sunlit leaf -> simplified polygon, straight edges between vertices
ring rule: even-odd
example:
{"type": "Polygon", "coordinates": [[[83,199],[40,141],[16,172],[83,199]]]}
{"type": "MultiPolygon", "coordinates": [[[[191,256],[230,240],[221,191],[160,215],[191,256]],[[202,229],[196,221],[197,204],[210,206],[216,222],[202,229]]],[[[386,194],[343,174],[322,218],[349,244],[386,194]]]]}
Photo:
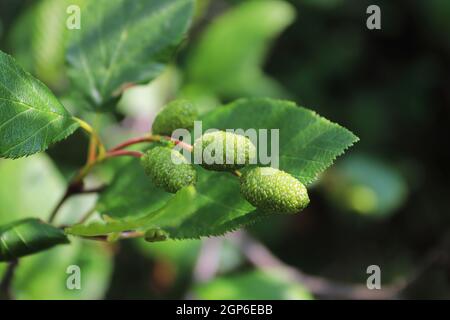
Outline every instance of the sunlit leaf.
{"type": "Polygon", "coordinates": [[[11,158],[17,158],[30,155],[47,149],[49,145],[65,138],[76,130],[79,124],[66,110],[46,86],[26,72],[8,55],[0,51],[0,157],[11,158]]]}

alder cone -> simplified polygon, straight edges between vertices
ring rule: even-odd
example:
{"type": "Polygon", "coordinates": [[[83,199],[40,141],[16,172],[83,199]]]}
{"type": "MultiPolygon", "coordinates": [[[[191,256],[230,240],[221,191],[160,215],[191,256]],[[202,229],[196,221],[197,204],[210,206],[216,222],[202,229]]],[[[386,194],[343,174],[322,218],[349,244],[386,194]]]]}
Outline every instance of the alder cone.
{"type": "Polygon", "coordinates": [[[303,184],[291,175],[283,171],[269,167],[256,167],[245,171],[240,178],[241,193],[247,201],[256,207],[265,211],[277,213],[291,214],[299,212],[305,208],[309,203],[309,199],[307,190],[303,184]]]}
{"type": "Polygon", "coordinates": [[[159,187],[170,193],[175,193],[184,187],[195,184],[196,180],[196,172],[194,168],[181,153],[168,147],[162,147],[158,146],[147,151],[141,159],[141,163],[144,169],[146,175],[150,177],[155,186],[159,187]]]}
{"type": "Polygon", "coordinates": [[[206,133],[195,141],[193,148],[195,157],[201,154],[201,166],[207,170],[220,171],[233,171],[241,168],[252,162],[256,157],[256,148],[252,142],[247,137],[230,132],[220,131],[214,131],[216,132],[206,133]]]}
{"type": "Polygon", "coordinates": [[[157,115],[154,121],[152,126],[152,130],[153,134],[158,135],[162,135],[171,136],[173,132],[177,129],[192,129],[194,125],[194,121],[196,120],[198,115],[196,109],[193,104],[186,100],[174,100],[165,106],[157,115]]]}

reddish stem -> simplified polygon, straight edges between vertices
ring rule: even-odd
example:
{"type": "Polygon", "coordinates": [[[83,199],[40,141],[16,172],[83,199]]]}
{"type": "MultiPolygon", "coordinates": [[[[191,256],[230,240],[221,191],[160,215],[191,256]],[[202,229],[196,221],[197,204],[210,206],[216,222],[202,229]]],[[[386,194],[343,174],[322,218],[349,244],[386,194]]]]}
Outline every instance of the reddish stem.
{"type": "Polygon", "coordinates": [[[193,150],[193,146],[189,144],[179,140],[171,138],[172,137],[163,136],[162,138],[168,141],[171,141],[176,144],[174,145],[179,145],[184,149],[190,152],[194,151],[193,150]]]}
{"type": "Polygon", "coordinates": [[[193,148],[193,146],[180,140],[174,139],[168,136],[160,136],[157,135],[153,136],[147,136],[135,138],[130,139],[118,145],[110,150],[111,151],[115,151],[122,150],[127,147],[130,146],[141,143],[150,142],[155,142],[163,140],[170,141],[176,144],[177,145],[179,145],[184,149],[190,152],[192,152],[193,148]]]}
{"type": "Polygon", "coordinates": [[[147,142],[151,142],[158,141],[159,139],[159,137],[150,136],[147,136],[143,137],[133,138],[122,143],[111,149],[110,151],[114,151],[121,150],[127,147],[135,144],[147,142]]]}
{"type": "Polygon", "coordinates": [[[109,158],[123,156],[130,156],[134,157],[139,158],[143,156],[143,153],[138,151],[121,150],[117,150],[115,151],[110,151],[106,154],[105,158],[109,158]]]}

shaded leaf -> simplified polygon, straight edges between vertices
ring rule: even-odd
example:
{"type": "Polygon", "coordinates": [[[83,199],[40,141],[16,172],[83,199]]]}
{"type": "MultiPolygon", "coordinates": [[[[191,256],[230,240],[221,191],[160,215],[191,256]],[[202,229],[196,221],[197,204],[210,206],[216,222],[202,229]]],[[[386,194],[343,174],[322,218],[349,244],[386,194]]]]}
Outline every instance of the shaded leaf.
{"type": "Polygon", "coordinates": [[[17,221],[6,225],[0,226],[0,261],[7,261],[48,249],[56,245],[67,243],[69,242],[63,231],[45,223],[38,219],[32,218],[17,221]]]}
{"type": "Polygon", "coordinates": [[[76,130],[79,124],[65,109],[62,105],[46,86],[26,72],[8,55],[0,51],[0,157],[15,158],[26,156],[45,150],[49,145],[65,138],[76,130]]]}
{"type": "Polygon", "coordinates": [[[89,3],[83,12],[82,29],[73,32],[67,54],[70,76],[80,92],[91,105],[93,109],[105,109],[115,103],[126,85],[147,82],[159,75],[171,57],[175,47],[181,40],[188,27],[193,14],[194,0],[135,0],[131,3],[127,0],[96,0],[89,3]]]}

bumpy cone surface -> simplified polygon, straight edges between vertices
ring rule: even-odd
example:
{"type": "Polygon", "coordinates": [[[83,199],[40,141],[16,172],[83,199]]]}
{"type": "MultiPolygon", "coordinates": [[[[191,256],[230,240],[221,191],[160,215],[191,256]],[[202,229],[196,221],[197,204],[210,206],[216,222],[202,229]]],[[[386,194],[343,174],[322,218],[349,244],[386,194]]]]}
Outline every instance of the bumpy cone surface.
{"type": "Polygon", "coordinates": [[[241,168],[250,163],[256,158],[256,148],[252,142],[247,137],[229,132],[219,131],[218,131],[205,134],[194,142],[194,155],[197,159],[199,155],[201,159],[201,166],[208,170],[221,171],[231,171],[241,168]]]}
{"type": "Polygon", "coordinates": [[[148,150],[141,159],[141,163],[144,168],[146,175],[150,177],[155,186],[162,188],[166,191],[171,193],[175,193],[179,190],[188,185],[195,184],[196,180],[196,172],[192,165],[188,163],[188,162],[180,152],[167,147],[158,147],[160,146],[148,150]],[[173,162],[175,158],[176,163],[173,162]]]}
{"type": "Polygon", "coordinates": [[[162,135],[171,136],[174,130],[179,129],[189,129],[193,128],[194,122],[197,118],[198,114],[194,106],[189,101],[183,100],[175,100],[170,103],[163,108],[158,114],[155,119],[152,126],[152,132],[157,135],[162,135]]]}
{"type": "Polygon", "coordinates": [[[304,209],[309,204],[309,198],[305,186],[295,178],[286,172],[276,169],[268,167],[259,167],[250,169],[243,173],[240,180],[241,186],[241,192],[245,199],[256,207],[270,212],[287,214],[296,213],[304,209]]]}

